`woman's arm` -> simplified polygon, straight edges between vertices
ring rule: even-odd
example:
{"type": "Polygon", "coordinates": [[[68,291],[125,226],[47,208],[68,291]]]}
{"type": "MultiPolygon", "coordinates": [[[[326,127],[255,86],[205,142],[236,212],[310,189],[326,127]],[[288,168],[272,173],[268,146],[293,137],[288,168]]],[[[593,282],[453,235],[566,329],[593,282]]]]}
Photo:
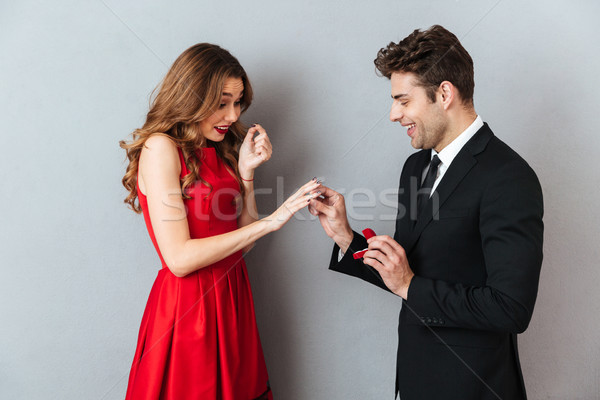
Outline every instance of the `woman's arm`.
{"type": "MultiPolygon", "coordinates": [[[[240,146],[238,167],[244,187],[244,197],[242,200],[242,207],[238,222],[239,227],[244,227],[258,220],[258,214],[254,190],[254,172],[257,167],[270,159],[272,152],[272,146],[266,132],[262,126],[255,124],[249,129],[241,146],[240,146]],[[259,134],[254,138],[255,133],[259,134]]],[[[242,250],[246,253],[253,247],[254,243],[251,243],[242,250]]]]}
{"type": "Polygon", "coordinates": [[[242,180],[244,187],[244,194],[241,212],[238,218],[238,223],[239,227],[243,227],[248,225],[258,220],[258,214],[254,191],[254,182],[250,181],[242,180]]]}
{"type": "Polygon", "coordinates": [[[255,169],[262,164],[270,159],[272,152],[272,146],[268,136],[263,127],[258,124],[254,124],[248,131],[245,138],[240,147],[239,152],[238,168],[244,185],[245,193],[243,200],[243,206],[238,221],[239,226],[242,227],[254,222],[258,219],[258,215],[254,192],[254,186],[253,182],[255,169]],[[254,138],[255,133],[259,134],[254,138]]]}
{"type": "Polygon", "coordinates": [[[314,191],[320,186],[317,182],[311,181],[306,184],[269,217],[249,224],[236,230],[224,234],[201,239],[191,239],[189,231],[185,206],[182,199],[179,178],[181,171],[180,161],[176,145],[167,137],[156,135],[148,139],[140,157],[139,173],[140,187],[145,190],[151,222],[158,245],[165,262],[174,275],[181,277],[199,269],[212,264],[246,247],[261,237],[282,227],[291,217],[296,212],[308,204],[309,199],[319,195],[314,191]]]}
{"type": "MultiPolygon", "coordinates": [[[[242,207],[241,212],[238,218],[238,226],[241,228],[249,225],[254,222],[258,221],[258,214],[254,191],[254,184],[253,180],[248,181],[242,180],[244,187],[244,196],[242,200],[242,207]]],[[[246,253],[251,250],[255,243],[253,242],[243,248],[243,252],[246,253]]]]}

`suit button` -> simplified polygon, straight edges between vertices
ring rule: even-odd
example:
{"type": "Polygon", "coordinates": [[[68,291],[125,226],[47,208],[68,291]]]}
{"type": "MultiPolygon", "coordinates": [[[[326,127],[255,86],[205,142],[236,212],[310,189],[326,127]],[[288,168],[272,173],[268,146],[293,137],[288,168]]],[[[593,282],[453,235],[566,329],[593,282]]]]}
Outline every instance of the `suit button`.
{"type": "Polygon", "coordinates": [[[426,318],[426,322],[427,324],[431,324],[432,322],[431,318],[426,318]]]}

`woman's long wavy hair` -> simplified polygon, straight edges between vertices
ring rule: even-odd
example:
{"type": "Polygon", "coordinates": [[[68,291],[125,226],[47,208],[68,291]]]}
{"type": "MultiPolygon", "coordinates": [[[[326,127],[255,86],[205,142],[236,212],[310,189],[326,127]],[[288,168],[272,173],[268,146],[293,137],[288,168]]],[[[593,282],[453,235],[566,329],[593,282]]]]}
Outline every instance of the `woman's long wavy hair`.
{"type": "Polygon", "coordinates": [[[250,106],[252,99],[252,90],[247,74],[236,58],[227,51],[216,45],[201,42],[189,48],[178,57],[161,83],[152,93],[158,92],[152,101],[144,125],[132,133],[133,138],[131,142],[120,141],[120,146],[125,149],[129,163],[122,181],[129,194],[124,201],[138,214],[142,211],[138,201],[137,180],[140,155],[147,139],[152,135],[160,134],[168,137],[182,150],[186,165],[191,172],[181,180],[182,196],[187,199],[186,190],[190,185],[199,180],[210,187],[200,176],[202,160],[198,157],[197,148],[206,146],[215,148],[217,154],[234,174],[243,192],[243,187],[237,164],[238,148],[244,137],[244,127],[239,120],[232,124],[223,141],[219,142],[208,141],[202,135],[199,128],[199,123],[212,115],[220,104],[224,84],[227,78],[241,78],[245,87],[240,107],[242,113],[250,106]]]}

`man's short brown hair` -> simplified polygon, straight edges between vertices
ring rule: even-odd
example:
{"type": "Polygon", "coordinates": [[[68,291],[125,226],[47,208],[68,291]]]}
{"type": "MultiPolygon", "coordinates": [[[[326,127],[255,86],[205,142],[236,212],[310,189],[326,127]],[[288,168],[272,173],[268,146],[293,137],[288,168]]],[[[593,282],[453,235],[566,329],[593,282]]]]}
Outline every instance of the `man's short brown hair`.
{"type": "Polygon", "coordinates": [[[435,93],[442,81],[449,81],[457,88],[464,104],[473,104],[474,78],[473,61],[456,36],[452,33],[439,25],[435,25],[424,31],[417,29],[397,44],[392,42],[385,48],[380,49],[374,62],[377,69],[381,75],[389,79],[394,72],[410,72],[416,74],[419,78],[418,84],[425,88],[430,99],[435,103],[435,93]]]}

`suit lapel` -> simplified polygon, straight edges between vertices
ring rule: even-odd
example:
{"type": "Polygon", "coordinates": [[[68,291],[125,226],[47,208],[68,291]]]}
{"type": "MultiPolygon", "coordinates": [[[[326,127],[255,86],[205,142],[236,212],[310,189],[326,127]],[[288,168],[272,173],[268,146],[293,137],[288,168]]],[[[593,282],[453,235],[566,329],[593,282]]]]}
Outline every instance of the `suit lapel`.
{"type": "Polygon", "coordinates": [[[485,147],[493,135],[487,124],[484,125],[464,146],[459,152],[454,159],[438,185],[433,195],[427,200],[422,209],[405,250],[407,253],[411,251],[425,228],[439,212],[439,210],[468,173],[477,163],[475,156],[485,149],[485,147]],[[439,202],[433,213],[432,211],[436,195],[439,202]]]}
{"type": "Polygon", "coordinates": [[[430,159],[431,150],[422,150],[409,158],[404,166],[399,184],[398,201],[398,212],[396,222],[396,228],[394,238],[397,242],[403,245],[407,243],[410,239],[416,217],[416,211],[415,202],[412,198],[413,190],[419,183],[424,169],[430,159]]]}

